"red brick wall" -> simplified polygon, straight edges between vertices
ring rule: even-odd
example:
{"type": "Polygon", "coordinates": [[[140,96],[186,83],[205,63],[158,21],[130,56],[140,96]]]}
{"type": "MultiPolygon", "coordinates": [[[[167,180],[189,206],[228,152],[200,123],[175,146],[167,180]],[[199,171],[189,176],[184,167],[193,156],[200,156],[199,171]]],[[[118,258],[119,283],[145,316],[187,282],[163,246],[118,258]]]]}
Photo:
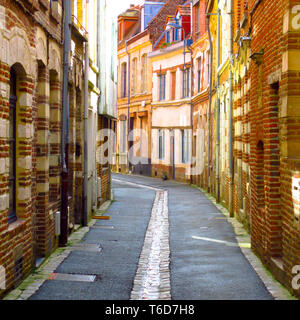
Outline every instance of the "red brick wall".
{"type": "MultiPolygon", "coordinates": [[[[33,129],[33,138],[18,136],[17,153],[16,162],[26,156],[30,158],[31,168],[21,166],[17,175],[17,198],[20,192],[19,188],[29,188],[31,191],[29,200],[17,200],[17,222],[8,225],[8,209],[0,213],[0,265],[4,266],[6,271],[6,291],[9,290],[25,277],[34,266],[35,255],[47,255],[54,249],[56,242],[54,231],[54,221],[49,218],[49,192],[37,192],[37,183],[47,183],[49,176],[49,171],[37,170],[38,158],[48,154],[48,146],[37,144],[37,134],[39,130],[46,130],[49,126],[48,120],[38,116],[38,103],[49,104],[49,96],[38,91],[38,82],[49,83],[49,73],[48,66],[45,66],[38,76],[38,67],[34,72],[33,77],[25,74],[23,57],[18,57],[17,75],[19,80],[18,93],[28,93],[32,98],[30,105],[22,106],[17,106],[17,124],[32,125],[33,129]],[[18,275],[14,272],[17,264],[20,269],[18,275]]],[[[59,20],[54,21],[49,9],[40,7],[42,1],[23,1],[24,7],[14,1],[1,0],[0,5],[4,7],[4,17],[6,24],[6,32],[9,33],[15,27],[21,29],[28,41],[29,45],[34,53],[30,58],[36,59],[36,36],[37,26],[42,26],[57,43],[61,43],[61,25],[59,20]]],[[[10,65],[0,59],[0,82],[6,86],[10,79],[10,65]]],[[[0,119],[8,119],[9,106],[8,97],[1,94],[0,98],[1,110],[0,119]]],[[[8,194],[8,174],[0,174],[0,195],[8,194]]],[[[9,157],[9,145],[7,139],[1,138],[0,143],[0,158],[9,157]]],[[[15,56],[16,52],[7,51],[8,55],[15,56]]],[[[0,297],[5,293],[0,291],[0,297]]],[[[48,57],[44,57],[46,62],[48,57]]]]}

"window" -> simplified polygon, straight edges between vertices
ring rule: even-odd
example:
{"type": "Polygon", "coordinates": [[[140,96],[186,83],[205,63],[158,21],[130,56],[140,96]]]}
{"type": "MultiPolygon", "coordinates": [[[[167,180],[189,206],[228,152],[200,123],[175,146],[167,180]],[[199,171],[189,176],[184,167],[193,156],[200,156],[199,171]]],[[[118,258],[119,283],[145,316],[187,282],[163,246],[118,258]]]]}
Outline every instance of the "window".
{"type": "Polygon", "coordinates": [[[147,54],[144,54],[142,57],[142,91],[143,93],[147,92],[147,54]]]}
{"type": "Polygon", "coordinates": [[[198,63],[197,78],[197,87],[199,93],[201,90],[201,65],[202,61],[201,58],[198,58],[198,63]]]}
{"type": "Polygon", "coordinates": [[[179,31],[176,27],[174,30],[174,41],[178,41],[179,39],[179,31]]]}
{"type": "Polygon", "coordinates": [[[127,77],[127,64],[125,63],[123,63],[121,69],[121,98],[122,98],[126,97],[127,93],[127,87],[126,83],[127,77]]]}
{"type": "Polygon", "coordinates": [[[208,50],[206,54],[207,64],[207,82],[209,86],[210,82],[209,84],[210,81],[210,71],[211,73],[210,66],[210,50],[208,50]]]}
{"type": "Polygon", "coordinates": [[[132,95],[136,95],[137,91],[137,58],[136,58],[134,59],[133,60],[132,77],[132,95]]]}
{"type": "Polygon", "coordinates": [[[165,155],[165,134],[164,130],[159,130],[159,158],[160,160],[164,159],[165,155]]]}
{"type": "Polygon", "coordinates": [[[189,130],[187,129],[183,130],[181,130],[182,146],[182,163],[188,163],[189,161],[189,130]]]}
{"type": "Polygon", "coordinates": [[[171,75],[171,100],[175,100],[176,98],[176,72],[172,72],[171,75]]]}
{"type": "Polygon", "coordinates": [[[159,100],[161,101],[165,100],[165,84],[166,76],[165,74],[161,74],[159,77],[159,100]]]}
{"type": "Polygon", "coordinates": [[[199,10],[199,6],[198,4],[195,8],[195,21],[196,27],[195,25],[196,29],[196,36],[198,36],[200,31],[200,17],[199,10]]]}
{"type": "Polygon", "coordinates": [[[120,151],[121,153],[125,153],[127,148],[126,145],[126,135],[127,137],[126,128],[126,120],[122,120],[121,122],[120,120],[120,151]]]}
{"type": "Polygon", "coordinates": [[[189,71],[191,70],[187,69],[185,70],[183,70],[183,84],[182,88],[183,92],[182,97],[185,98],[189,96],[189,80],[190,82],[189,76],[190,72],[189,71]]]}
{"type": "Polygon", "coordinates": [[[166,34],[166,43],[170,43],[170,32],[169,30],[166,34]]]}
{"type": "Polygon", "coordinates": [[[17,220],[16,209],[16,113],[17,91],[17,79],[16,72],[11,68],[10,79],[10,89],[9,112],[9,223],[13,223],[17,220]]]}

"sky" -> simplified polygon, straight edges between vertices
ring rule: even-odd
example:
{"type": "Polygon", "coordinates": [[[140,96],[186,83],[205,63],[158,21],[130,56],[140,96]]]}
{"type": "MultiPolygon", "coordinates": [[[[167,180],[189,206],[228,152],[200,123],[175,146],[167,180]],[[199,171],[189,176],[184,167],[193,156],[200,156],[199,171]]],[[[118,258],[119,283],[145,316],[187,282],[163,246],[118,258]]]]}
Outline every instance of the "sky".
{"type": "Polygon", "coordinates": [[[117,16],[123,12],[130,7],[130,4],[135,4],[135,5],[143,3],[143,0],[108,0],[111,1],[114,3],[116,10],[115,12],[117,16]]]}

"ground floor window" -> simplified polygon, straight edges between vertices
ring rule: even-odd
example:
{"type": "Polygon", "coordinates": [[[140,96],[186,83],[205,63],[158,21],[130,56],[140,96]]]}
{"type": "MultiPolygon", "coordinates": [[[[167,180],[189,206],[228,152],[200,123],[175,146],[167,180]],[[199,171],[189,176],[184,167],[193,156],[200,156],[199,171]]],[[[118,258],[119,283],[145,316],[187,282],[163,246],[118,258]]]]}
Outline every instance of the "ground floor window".
{"type": "Polygon", "coordinates": [[[182,149],[182,163],[188,163],[189,161],[189,130],[187,129],[183,130],[181,130],[182,149]]]}
{"type": "Polygon", "coordinates": [[[10,81],[10,90],[9,113],[9,223],[12,223],[17,220],[16,209],[16,113],[17,91],[17,79],[16,72],[11,68],[10,81]]]}
{"type": "Polygon", "coordinates": [[[165,155],[165,134],[164,130],[159,130],[159,158],[160,160],[164,159],[165,155]]]}

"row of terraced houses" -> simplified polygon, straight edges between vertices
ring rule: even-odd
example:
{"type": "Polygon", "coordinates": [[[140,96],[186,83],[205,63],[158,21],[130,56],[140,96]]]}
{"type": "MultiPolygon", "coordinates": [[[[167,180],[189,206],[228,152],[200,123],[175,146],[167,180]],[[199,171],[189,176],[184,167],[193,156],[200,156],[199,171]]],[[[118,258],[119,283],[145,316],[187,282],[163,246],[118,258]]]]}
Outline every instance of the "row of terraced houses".
{"type": "Polygon", "coordinates": [[[16,286],[33,270],[38,266],[60,245],[66,245],[69,234],[81,225],[87,225],[89,219],[102,203],[110,199],[110,165],[101,161],[100,149],[103,142],[101,128],[115,129],[116,109],[117,61],[117,21],[114,22],[111,2],[104,0],[21,0],[0,0],[0,297],[16,286]]]}
{"type": "Polygon", "coordinates": [[[299,288],[292,286],[296,266],[300,265],[300,0],[193,0],[151,0],[130,8],[118,17],[118,63],[117,140],[113,156],[113,167],[116,172],[127,172],[183,181],[196,185],[213,194],[219,202],[227,208],[231,216],[240,220],[251,234],[251,247],[275,277],[295,294],[300,295],[299,288]]]}

